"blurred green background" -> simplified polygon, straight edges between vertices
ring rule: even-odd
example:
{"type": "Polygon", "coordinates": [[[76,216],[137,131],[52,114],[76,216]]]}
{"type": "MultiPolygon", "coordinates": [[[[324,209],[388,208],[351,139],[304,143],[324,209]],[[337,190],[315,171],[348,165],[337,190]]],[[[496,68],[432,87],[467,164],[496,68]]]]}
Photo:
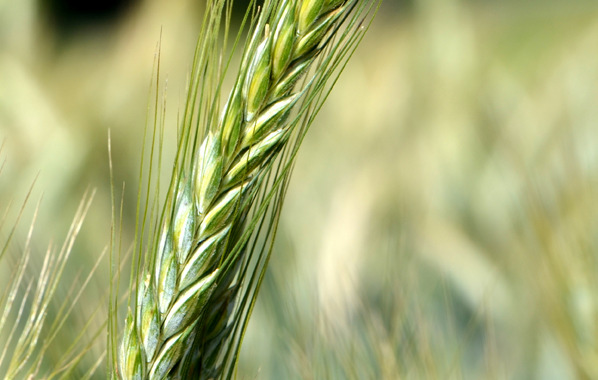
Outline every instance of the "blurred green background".
{"type": "MultiPolygon", "coordinates": [[[[384,0],[380,12],[305,140],[293,175],[272,259],[243,347],[239,368],[240,379],[596,379],[598,370],[598,2],[578,0],[513,1],[384,0]]],[[[161,38],[161,81],[167,84],[167,156],[174,150],[177,114],[181,107],[204,3],[190,0],[89,3],[98,8],[90,14],[65,0],[0,0],[0,159],[5,162],[0,178],[0,210],[12,199],[18,205],[37,176],[32,199],[44,198],[36,224],[34,245],[42,254],[51,240],[61,241],[85,189],[96,189],[93,205],[73,254],[71,274],[87,273],[110,239],[110,189],[107,146],[110,129],[116,193],[124,189],[124,246],[133,236],[139,162],[156,50],[161,38]]],[[[108,288],[108,263],[104,260],[72,319],[84,322],[108,288]]],[[[81,366],[91,365],[105,347],[103,335],[81,366]]],[[[27,222],[19,237],[24,242],[27,222]]]]}

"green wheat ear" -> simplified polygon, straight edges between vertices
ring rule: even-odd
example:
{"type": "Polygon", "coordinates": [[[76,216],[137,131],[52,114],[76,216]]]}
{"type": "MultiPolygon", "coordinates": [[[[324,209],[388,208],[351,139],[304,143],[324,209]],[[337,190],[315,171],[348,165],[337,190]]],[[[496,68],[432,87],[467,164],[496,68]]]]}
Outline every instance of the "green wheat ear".
{"type": "Polygon", "coordinates": [[[221,21],[224,16],[224,35],[228,33],[228,13],[232,3],[221,1],[210,3],[198,45],[174,172],[159,226],[146,246],[142,275],[134,276],[135,287],[119,350],[115,370],[122,379],[209,378],[232,377],[244,331],[266,266],[288,180],[296,153],[306,131],[330,90],[329,80],[334,81],[363,36],[365,17],[370,16],[374,4],[367,0],[268,0],[254,19],[244,50],[236,81],[221,113],[217,109],[224,69],[220,67],[222,54],[217,45],[221,21]]]}

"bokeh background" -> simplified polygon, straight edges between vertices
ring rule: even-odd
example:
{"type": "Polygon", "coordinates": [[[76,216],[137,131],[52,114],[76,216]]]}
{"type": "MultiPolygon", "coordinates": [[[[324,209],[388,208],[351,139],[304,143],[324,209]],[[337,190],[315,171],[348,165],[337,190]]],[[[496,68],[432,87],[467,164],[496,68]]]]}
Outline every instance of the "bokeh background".
{"type": "MultiPolygon", "coordinates": [[[[240,379],[598,379],[598,2],[590,0],[384,0],[378,15],[311,129],[299,155],[287,198],[271,263],[247,333],[239,365],[240,379]]],[[[185,86],[204,3],[197,0],[147,0],[80,2],[65,0],[0,0],[0,158],[4,163],[0,179],[0,209],[21,202],[36,177],[31,204],[42,198],[32,246],[42,254],[50,241],[60,242],[85,191],[95,191],[94,201],[76,245],[61,296],[92,267],[110,238],[110,184],[108,164],[108,135],[110,130],[116,194],[124,193],[123,244],[131,239],[134,228],[139,162],[157,47],[160,40],[161,91],[167,86],[167,155],[173,151],[177,116],[185,96],[185,86]]],[[[108,264],[104,258],[72,317],[72,327],[84,324],[107,292],[108,264]]],[[[82,371],[93,364],[106,344],[102,335],[81,364],[82,371]]],[[[15,241],[25,241],[29,221],[24,223],[15,241]]],[[[76,329],[68,329],[61,338],[66,348],[76,329]]],[[[19,206],[12,206],[8,214],[14,219],[19,206]]],[[[34,217],[30,206],[22,220],[34,217]]],[[[0,277],[10,272],[10,265],[3,266],[0,277]]],[[[104,379],[103,365],[95,375],[104,379]]]]}

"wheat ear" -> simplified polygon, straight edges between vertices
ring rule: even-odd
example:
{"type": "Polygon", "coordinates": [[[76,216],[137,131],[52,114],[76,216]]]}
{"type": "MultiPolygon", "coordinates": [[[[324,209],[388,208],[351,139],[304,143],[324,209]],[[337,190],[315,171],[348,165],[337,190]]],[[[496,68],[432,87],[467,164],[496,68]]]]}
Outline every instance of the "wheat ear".
{"type": "MultiPolygon", "coordinates": [[[[236,288],[232,283],[240,256],[232,257],[231,249],[239,238],[245,218],[264,176],[265,171],[284,147],[292,131],[291,124],[285,122],[303,89],[295,90],[295,85],[324,47],[325,39],[355,3],[344,0],[283,0],[267,14],[261,15],[246,49],[237,80],[223,111],[218,128],[211,128],[195,156],[192,173],[178,181],[172,216],[163,227],[153,262],[142,283],[138,285],[136,312],[128,315],[119,356],[120,376],[126,379],[160,379],[173,376],[175,366],[181,362],[196,338],[206,345],[225,332],[227,314],[225,310],[234,298],[236,288]],[[208,336],[196,337],[199,321],[213,327],[208,336]]],[[[209,364],[201,370],[210,372],[209,364]]]]}

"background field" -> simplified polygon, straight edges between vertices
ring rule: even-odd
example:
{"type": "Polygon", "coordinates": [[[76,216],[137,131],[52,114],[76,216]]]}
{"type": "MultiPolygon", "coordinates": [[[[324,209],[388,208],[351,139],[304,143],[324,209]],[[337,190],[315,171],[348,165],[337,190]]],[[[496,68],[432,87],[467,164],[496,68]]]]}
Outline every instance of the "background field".
{"type": "MultiPolygon", "coordinates": [[[[296,163],[270,267],[242,349],[239,379],[323,378],[540,379],[598,379],[598,2],[587,0],[531,1],[384,0],[380,13],[309,133],[296,163]]],[[[88,16],[58,8],[58,2],[0,0],[0,159],[5,162],[0,178],[0,211],[14,200],[6,220],[12,220],[36,175],[33,194],[8,260],[0,268],[0,279],[6,278],[25,238],[37,199],[44,195],[31,247],[42,255],[51,240],[59,244],[86,189],[96,190],[94,200],[58,296],[67,298],[70,287],[80,284],[110,240],[110,190],[107,146],[110,129],[117,194],[125,182],[123,244],[126,249],[134,228],[138,170],[156,46],[161,37],[161,83],[167,81],[167,155],[173,152],[177,113],[181,107],[203,2],[140,0],[115,11],[88,16]]],[[[83,326],[107,291],[108,265],[104,259],[70,319],[70,326],[83,326]]],[[[103,350],[105,339],[102,335],[80,366],[83,372],[103,350]]],[[[68,328],[60,337],[66,348],[78,328],[68,328]]],[[[88,335],[101,326],[101,316],[94,319],[88,335]]]]}

